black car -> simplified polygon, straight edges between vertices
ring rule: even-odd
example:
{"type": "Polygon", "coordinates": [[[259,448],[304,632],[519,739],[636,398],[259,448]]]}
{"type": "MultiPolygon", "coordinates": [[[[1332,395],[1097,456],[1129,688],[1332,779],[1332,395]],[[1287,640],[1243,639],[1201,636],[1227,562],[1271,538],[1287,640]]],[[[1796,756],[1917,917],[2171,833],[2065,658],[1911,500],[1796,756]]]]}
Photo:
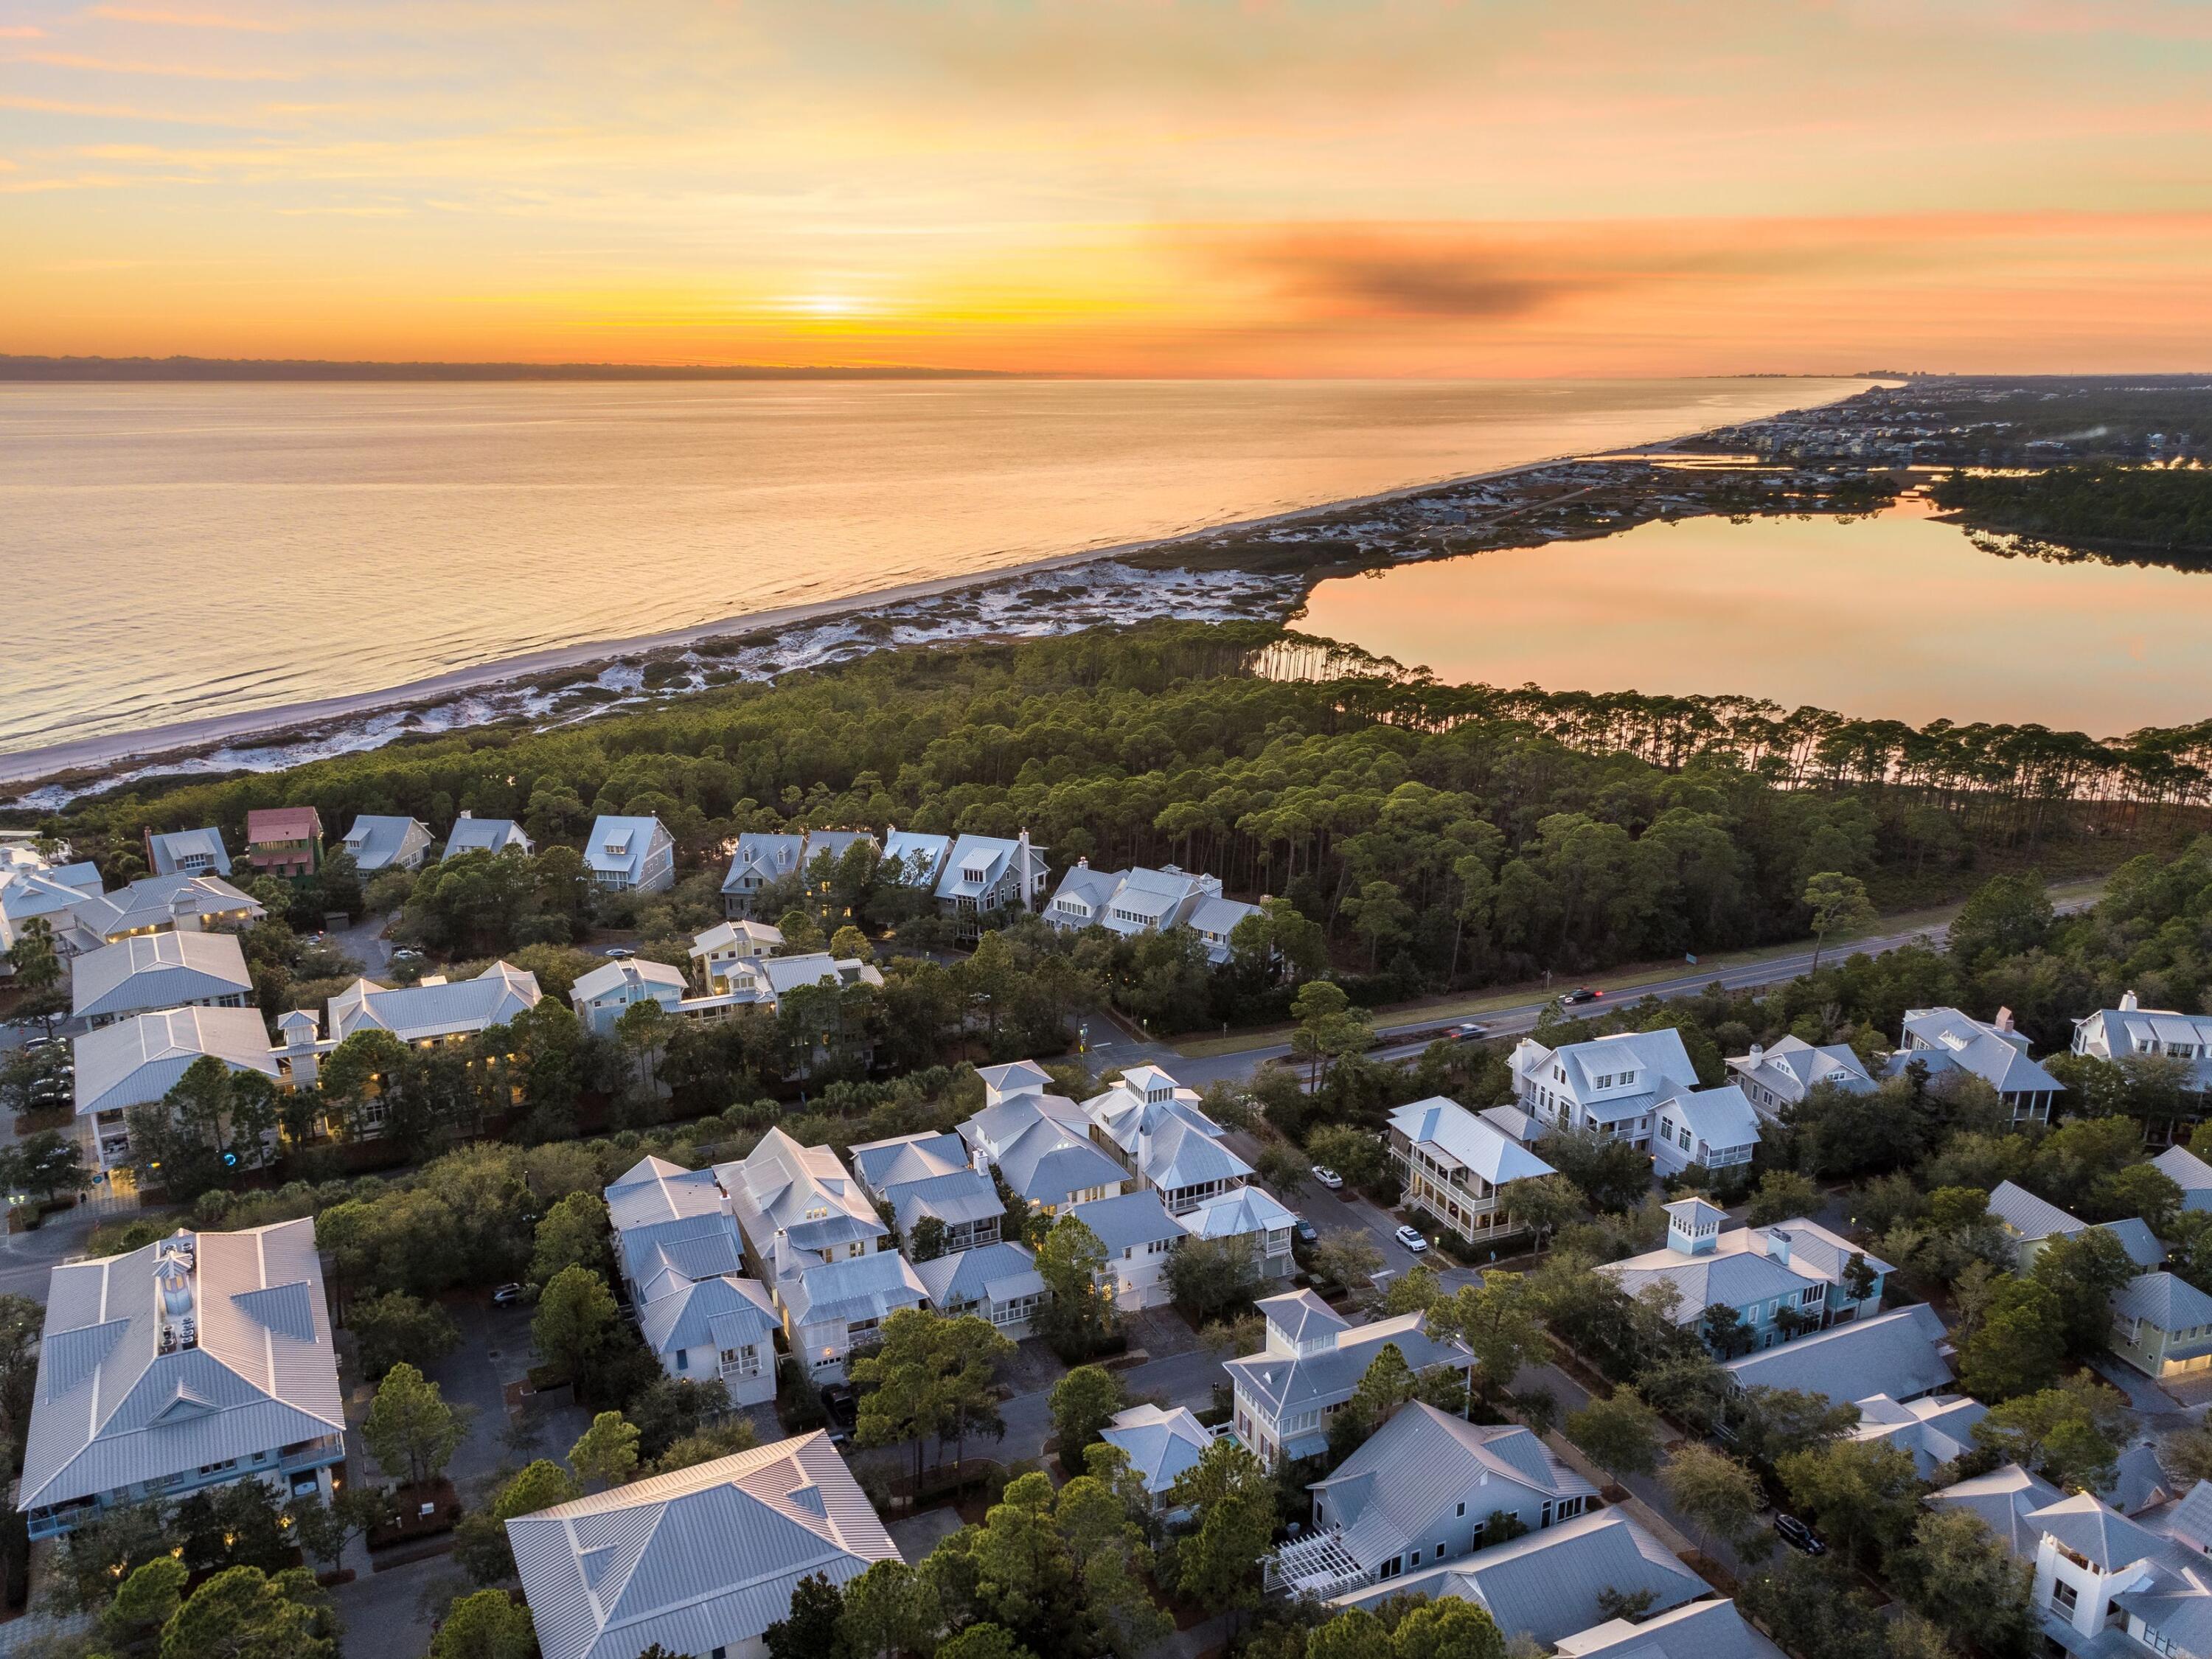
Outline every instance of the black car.
{"type": "Polygon", "coordinates": [[[1570,1006],[1583,1004],[1601,999],[1603,994],[1601,991],[1586,987],[1580,987],[1566,993],[1560,999],[1563,1004],[1570,1006]]]}
{"type": "Polygon", "coordinates": [[[1297,1218],[1293,1229],[1297,1243],[1310,1246],[1317,1244],[1319,1241],[1318,1231],[1310,1222],[1304,1218],[1297,1218]]]}
{"type": "Polygon", "coordinates": [[[1772,1522],[1773,1531],[1790,1547],[1808,1556],[1815,1557],[1826,1554],[1826,1544],[1809,1525],[1795,1516],[1785,1513],[1777,1513],[1772,1522]]]}
{"type": "Polygon", "coordinates": [[[857,1422],[857,1397],[855,1390],[848,1384],[831,1383],[823,1386],[819,1392],[821,1401],[828,1419],[832,1441],[841,1443],[848,1439],[857,1422]]]}

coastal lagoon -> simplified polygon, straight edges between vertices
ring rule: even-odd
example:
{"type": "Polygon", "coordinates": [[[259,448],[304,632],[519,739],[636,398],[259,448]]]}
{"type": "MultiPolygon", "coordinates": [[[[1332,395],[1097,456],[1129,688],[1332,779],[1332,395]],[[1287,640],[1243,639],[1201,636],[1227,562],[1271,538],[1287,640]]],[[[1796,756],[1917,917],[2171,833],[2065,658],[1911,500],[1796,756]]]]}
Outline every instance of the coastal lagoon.
{"type": "Polygon", "coordinates": [[[1359,646],[1453,682],[1661,695],[1744,695],[1866,718],[2043,725],[2103,737],[2212,719],[2212,574],[2096,562],[2062,562],[1988,552],[1917,495],[1858,520],[1778,518],[1653,521],[1613,536],[1411,564],[1318,584],[1294,627],[1359,646]]]}
{"type": "Polygon", "coordinates": [[[380,690],[529,653],[647,635],[1099,548],[1739,421],[1847,396],[1856,380],[1743,380],[1617,382],[759,381],[695,383],[0,385],[0,753],[380,690]]]}

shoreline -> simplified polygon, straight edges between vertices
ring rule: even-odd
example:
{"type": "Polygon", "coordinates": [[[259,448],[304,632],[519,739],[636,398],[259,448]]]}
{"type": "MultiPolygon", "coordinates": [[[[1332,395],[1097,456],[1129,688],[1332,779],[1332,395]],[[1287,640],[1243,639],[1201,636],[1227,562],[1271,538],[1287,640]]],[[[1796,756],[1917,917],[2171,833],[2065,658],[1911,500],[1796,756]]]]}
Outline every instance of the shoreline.
{"type": "MultiPolygon", "coordinates": [[[[514,691],[535,676],[593,668],[605,672],[641,655],[804,627],[968,591],[1026,580],[1044,574],[1150,555],[1205,538],[1249,533],[1517,477],[1587,458],[1588,452],[1571,451],[1480,471],[1431,478],[1376,492],[1000,566],[704,621],[646,635],[582,641],[494,659],[399,684],[312,701],[229,713],[0,755],[0,784],[19,799],[82,773],[82,793],[99,788],[104,774],[128,767],[156,770],[161,762],[188,762],[211,750],[246,738],[272,742],[351,718],[391,714],[471,692],[514,691]]],[[[1713,429],[1699,426],[1649,440],[1641,449],[1661,449],[1713,429]]],[[[1794,408],[1828,407],[1880,382],[1869,379],[1854,391],[1794,408]]]]}

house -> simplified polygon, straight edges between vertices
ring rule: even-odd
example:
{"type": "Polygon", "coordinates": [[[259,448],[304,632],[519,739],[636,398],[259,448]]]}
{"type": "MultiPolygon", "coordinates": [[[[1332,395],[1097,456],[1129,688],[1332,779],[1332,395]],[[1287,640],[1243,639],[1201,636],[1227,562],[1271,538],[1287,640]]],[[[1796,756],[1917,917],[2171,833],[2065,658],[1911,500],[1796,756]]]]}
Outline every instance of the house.
{"type": "Polygon", "coordinates": [[[785,943],[781,931],[773,926],[752,921],[735,921],[720,923],[696,935],[688,955],[698,964],[700,990],[709,995],[724,994],[731,990],[734,968],[741,962],[769,957],[785,943]]]}
{"type": "Polygon", "coordinates": [[[410,871],[419,869],[428,857],[435,840],[428,826],[410,817],[380,815],[357,815],[341,845],[364,876],[393,869],[410,871]]]}
{"type": "Polygon", "coordinates": [[[1173,1485],[1189,1469],[1195,1468],[1212,1443],[1228,1431],[1202,1425],[1188,1407],[1167,1408],[1145,1402],[1117,1412],[1100,1434],[1101,1439],[1123,1452],[1131,1472],[1143,1485],[1156,1510],[1165,1510],[1173,1485]]]}
{"type": "Polygon", "coordinates": [[[784,1330],[793,1354],[802,1358],[817,1382],[843,1380],[847,1358],[854,1348],[868,1346],[873,1334],[894,1311],[923,1305],[929,1298],[928,1290],[915,1267],[896,1251],[887,1249],[824,1261],[805,1255],[794,1259],[797,1265],[778,1279],[775,1294],[782,1309],[784,1330]]]}
{"type": "Polygon", "coordinates": [[[2182,1190],[2184,1211],[2212,1210],[2212,1166],[2184,1146],[2169,1146],[2151,1160],[2152,1166],[2172,1179],[2182,1190]]]}
{"type": "Polygon", "coordinates": [[[939,1255],[914,1265],[913,1270],[925,1288],[930,1306],[948,1316],[972,1314],[988,1320],[1005,1336],[1016,1340],[1029,1334],[1036,1313],[1049,1297],[1048,1288],[1036,1269],[1033,1252],[1020,1244],[1000,1242],[985,1244],[956,1253],[939,1255]]]}
{"type": "Polygon", "coordinates": [[[303,1494],[328,1499],[345,1455],[343,1407],[313,1219],[300,1219],[237,1232],[178,1232],[126,1255],[64,1264],[52,1269],[17,1499],[33,1538],[52,1538],[121,1504],[176,1500],[207,1488],[258,1479],[282,1501],[303,1494]]]}
{"type": "Polygon", "coordinates": [[[805,838],[804,833],[750,832],[738,836],[721,889],[726,918],[735,920],[750,916],[760,890],[800,871],[805,838]]]}
{"type": "Polygon", "coordinates": [[[2212,1369],[2212,1297],[2172,1273],[2162,1271],[2141,1273],[2120,1287],[2112,1297],[2112,1321],[2107,1345],[2115,1356],[2152,1377],[2165,1378],[2198,1374],[2212,1369]]]}
{"type": "Polygon", "coordinates": [[[939,1252],[950,1255],[1000,1242],[1005,1207],[990,1177],[969,1162],[965,1145],[957,1133],[927,1133],[857,1145],[850,1148],[854,1170],[872,1200],[891,1211],[897,1234],[912,1255],[917,1229],[924,1220],[934,1220],[939,1230],[939,1252]]]}
{"type": "Polygon", "coordinates": [[[171,933],[130,937],[76,957],[71,972],[72,1015],[95,1029],[140,1012],[190,1006],[248,1007],[254,1004],[253,987],[239,939],[228,933],[171,933]]]}
{"type": "Polygon", "coordinates": [[[1173,1253],[1191,1234],[1182,1222],[1169,1215],[1157,1192],[1142,1190],[1096,1199],[1070,1206],[1065,1213],[1081,1221],[1100,1240],[1107,1253],[1110,1294],[1118,1308],[1131,1311],[1165,1304],[1173,1296],[1165,1269],[1173,1253]]]}
{"type": "Polygon", "coordinates": [[[1042,848],[1033,847],[1024,830],[1014,839],[963,834],[956,839],[944,861],[933,893],[942,914],[972,924],[1009,911],[1034,909],[1043,897],[1049,876],[1042,848]]]}
{"type": "Polygon", "coordinates": [[[1599,1496],[1597,1489],[1559,1460],[1525,1425],[1479,1425],[1417,1401],[1401,1407],[1328,1478],[1310,1484],[1312,1531],[1280,1548],[1268,1565],[1268,1586],[1327,1600],[1361,1588],[1394,1583],[1409,1572],[1471,1554],[1483,1547],[1490,1522],[1504,1516],[1530,1534],[1573,1518],[1599,1496]]]}
{"type": "Polygon", "coordinates": [[[1425,1316],[1418,1312],[1355,1326],[1307,1289],[1262,1299],[1256,1306],[1265,1322],[1265,1344],[1261,1352],[1227,1362],[1231,1385],[1236,1431],[1239,1438],[1268,1467],[1323,1452],[1327,1448],[1327,1419],[1352,1397],[1370,1364],[1386,1346],[1395,1346],[1417,1376],[1447,1368],[1465,1374],[1473,1365],[1470,1352],[1455,1340],[1438,1340],[1426,1334],[1425,1316]]]}
{"type": "Polygon", "coordinates": [[[1932,1495],[1926,1500],[1933,1508],[1967,1507],[1982,1515],[2017,1557],[2034,1565],[2030,1605],[2039,1617],[2045,1651],[2096,1659],[2196,1655],[2212,1650],[2212,1576],[2202,1554],[2182,1538],[2161,1536],[2120,1514],[2089,1492],[2063,1497],[2014,1465],[1932,1495]]]}
{"type": "Polygon", "coordinates": [[[74,1042],[76,1115],[91,1122],[101,1170],[113,1170],[131,1163],[127,1115],[131,1108],[160,1103],[196,1060],[211,1054],[235,1073],[252,1070],[275,1081],[282,1072],[258,1010],[248,1007],[198,1006],[137,1014],[86,1033],[74,1042]]]}
{"type": "Polygon", "coordinates": [[[673,885],[675,857],[672,836],[657,817],[603,815],[596,819],[583,850],[585,863],[598,887],[605,891],[664,892],[673,885]]]}
{"type": "Polygon", "coordinates": [[[1925,1480],[1936,1468],[1962,1456],[1973,1448],[1972,1425],[1988,1415],[1988,1407],[1970,1397],[1951,1395],[1929,1395],[1903,1403],[1885,1394],[1877,1394],[1853,1402],[1861,1415],[1849,1437],[1863,1443],[1884,1443],[1906,1451],[1913,1459],[1917,1475],[1925,1480]]]}
{"type": "Polygon", "coordinates": [[[766,1627],[787,1617],[799,1581],[814,1574],[842,1585],[877,1561],[900,1559],[896,1547],[826,1433],[815,1431],[545,1509],[505,1523],[543,1659],[631,1659],[651,1648],[673,1654],[761,1659],[766,1627]]]}
{"type": "Polygon", "coordinates": [[[696,1171],[648,1156],[623,1174],[603,1193],[615,1236],[615,1255],[645,1343],[671,1378],[722,1381],[735,1405],[760,1404],[773,1399],[775,1391],[775,1334],[781,1325],[767,1290],[744,1273],[740,1237],[712,1170],[696,1171]]]}
{"type": "Polygon", "coordinates": [[[1731,1385],[1744,1391],[1754,1387],[1797,1389],[1838,1402],[1861,1401],[1880,1395],[1907,1405],[1954,1384],[1949,1336],[1939,1316],[1926,1304],[1917,1304],[1884,1314],[1875,1314],[1725,1362],[1731,1385]]]}
{"type": "Polygon", "coordinates": [[[1533,1147],[1547,1133],[1546,1126],[1539,1120],[1516,1106],[1501,1105],[1483,1109],[1475,1115],[1522,1146],[1533,1147]]]}
{"type": "Polygon", "coordinates": [[[1662,1613],[1638,1620],[1613,1619],[1557,1640],[1554,1650],[1556,1659],[1783,1659],[1783,1650],[1746,1621],[1731,1599],[1689,1601],[1662,1613]]]}
{"type": "Polygon", "coordinates": [[[951,836],[901,830],[887,826],[884,842],[884,865],[880,878],[887,883],[935,893],[951,850],[951,836]]]}
{"type": "Polygon", "coordinates": [[[542,995],[533,973],[496,960],[471,979],[453,981],[434,975],[410,985],[387,987],[363,977],[326,1001],[325,1041],[331,1046],[358,1032],[372,1029],[386,1030],[406,1044],[422,1048],[465,1041],[508,1021],[538,1003],[542,995]]]}
{"type": "Polygon", "coordinates": [[[1440,1095],[1397,1108],[1388,1119],[1388,1151],[1401,1188],[1401,1206],[1422,1209],[1471,1245],[1483,1244],[1526,1230],[1511,1214],[1510,1188],[1515,1182],[1548,1176],[1555,1172],[1522,1142],[1485,1115],[1474,1115],[1440,1095]]]}
{"type": "Polygon", "coordinates": [[[1977,1021],[1954,1007],[1907,1009],[1904,1020],[1901,1048],[1887,1058],[1889,1073],[1900,1074],[1914,1063],[1926,1066],[1932,1075],[1955,1069],[1989,1083],[2013,1114],[2013,1122],[2048,1121],[2063,1085],[2028,1057],[2029,1040],[2014,1028],[2010,1009],[2000,1009],[1995,1021],[1977,1021]]]}
{"type": "Polygon", "coordinates": [[[528,856],[535,852],[533,841],[515,819],[501,817],[479,818],[465,810],[453,825],[441,856],[448,860],[467,852],[503,853],[512,851],[528,856]]]}
{"type": "Polygon", "coordinates": [[[2130,1055],[2166,1056],[2187,1061],[2184,1091],[2202,1099],[2212,1087],[2212,1015],[2142,1009],[2133,991],[2123,994],[2116,1009],[2099,1011],[2076,1021],[2069,1048],[2073,1054],[2116,1062],[2130,1055]]]}
{"type": "Polygon", "coordinates": [[[1054,1085],[1051,1073],[1034,1060],[1024,1060],[978,1069],[977,1075],[986,1089],[986,1108],[996,1107],[1020,1096],[1045,1093],[1054,1085]]]}
{"type": "Polygon", "coordinates": [[[862,1256],[887,1249],[890,1231],[878,1217],[867,1194],[828,1146],[802,1146],[780,1127],[771,1127],[745,1159],[717,1165],[714,1175],[727,1199],[750,1259],[766,1268],[782,1299],[781,1280],[805,1265],[862,1256]]]}
{"type": "Polygon", "coordinates": [[[2092,1231],[2109,1232],[2118,1239],[2138,1267],[2147,1270],[2159,1267],[2165,1259],[2164,1249],[2146,1223],[2133,1218],[2102,1224],[2087,1224],[2008,1180],[2002,1182],[1990,1194],[1988,1213],[2014,1243],[2015,1271],[2027,1273],[2046,1244],[2053,1239],[2077,1237],[2092,1231]]]}
{"type": "Polygon", "coordinates": [[[1522,1109],[1558,1128],[1579,1130],[1627,1139],[1640,1150],[1649,1150],[1656,1109],[1662,1101],[1697,1087],[1698,1080],[1678,1030],[1666,1026],[1651,1032],[1619,1033],[1553,1049],[1524,1037],[1510,1056],[1517,1097],[1522,1109]]]}
{"type": "Polygon", "coordinates": [[[105,895],[87,892],[70,908],[48,915],[58,950],[70,957],[134,936],[173,931],[209,931],[220,928],[243,928],[266,916],[265,906],[219,877],[146,877],[105,895]]]}
{"type": "Polygon", "coordinates": [[[1661,1103],[1656,1109],[1657,1132],[1652,1144],[1655,1171],[1663,1178],[1680,1175],[1692,1168],[1715,1172],[1747,1169],[1760,1139],[1759,1116],[1740,1085],[1683,1092],[1661,1103]]]}
{"type": "Polygon", "coordinates": [[[791,990],[823,986],[836,988],[864,984],[880,988],[884,982],[880,969],[858,957],[837,958],[825,951],[778,957],[746,957],[732,963],[726,975],[732,994],[749,994],[753,1001],[774,1012],[791,990]]]}
{"type": "Polygon", "coordinates": [[[1202,905],[1222,898],[1222,884],[1217,876],[1188,873],[1172,865],[1158,870],[1141,867],[1116,872],[1093,871],[1086,858],[1079,858],[1042,912],[1044,921],[1057,929],[1073,932],[1097,926],[1127,939],[1188,925],[1202,905]]]}
{"type": "Polygon", "coordinates": [[[1298,1217],[1261,1187],[1244,1185],[1210,1196],[1174,1218],[1193,1238],[1229,1242],[1249,1255],[1263,1279],[1285,1278],[1296,1269],[1291,1240],[1298,1217]]]}
{"type": "Polygon", "coordinates": [[[742,1240],[714,1170],[690,1170],[663,1158],[649,1156],[639,1161],[602,1192],[615,1237],[617,1267],[635,1303],[644,1301],[647,1285],[659,1273],[672,1272],[694,1279],[742,1272],[744,1265],[742,1240]]]}
{"type": "Polygon", "coordinates": [[[684,970],[665,963],[638,958],[608,963],[578,977],[572,988],[571,1003],[578,1020],[589,1033],[601,1037],[611,1035],[618,1021],[629,1007],[641,1002],[654,1001],[672,1016],[685,999],[687,982],[684,970]]]}
{"type": "Polygon", "coordinates": [[[1217,896],[1205,898],[1191,912],[1184,923],[1194,932],[1204,945],[1210,964],[1218,967],[1226,965],[1231,958],[1234,930],[1248,918],[1265,914],[1260,905],[1217,896]]]}
{"type": "Polygon", "coordinates": [[[313,805],[249,809],[246,817],[246,835],[247,862],[255,873],[283,878],[296,878],[313,874],[322,865],[324,829],[318,811],[313,805]]]}
{"type": "Polygon", "coordinates": [[[1180,1088],[1171,1076],[1155,1066],[1133,1067],[1104,1091],[1081,1104],[1091,1141],[1106,1150],[1142,1186],[1158,1190],[1170,1214],[1186,1212],[1206,1198],[1243,1186],[1253,1173],[1249,1165],[1221,1142],[1225,1132],[1199,1108],[1196,1091],[1180,1088]]]}
{"type": "Polygon", "coordinates": [[[1678,1293],[1675,1318],[1682,1325],[1711,1324],[1706,1310],[1724,1306],[1736,1314],[1731,1347],[1768,1348],[1796,1334],[1877,1312],[1883,1285],[1893,1267],[1816,1224],[1800,1218],[1769,1226],[1721,1231],[1726,1212],[1694,1195],[1668,1205],[1668,1241],[1663,1249],[1596,1268],[1632,1297],[1656,1281],[1671,1284],[1678,1293]]]}
{"type": "Polygon", "coordinates": [[[1079,1107],[1060,1096],[1025,1093],[1012,1097],[961,1123],[959,1132],[976,1164],[995,1170],[1011,1190],[1043,1214],[1054,1215],[1064,1207],[1121,1194],[1129,1183],[1123,1165],[1090,1138],[1091,1121],[1079,1107]]]}
{"type": "Polygon", "coordinates": [[[144,830],[147,867],[155,876],[229,876],[233,866],[219,830],[210,827],[163,833],[144,830]]]}
{"type": "MultiPolygon", "coordinates": [[[[1481,1605],[1508,1638],[1526,1636],[1542,1647],[1604,1622],[1608,1613],[1601,1596],[1648,1596],[1645,1619],[1711,1596],[1711,1587],[1674,1557],[1661,1541],[1617,1509],[1583,1514],[1502,1544],[1357,1588],[1330,1601],[1331,1607],[1376,1606],[1395,1595],[1461,1598],[1481,1605]]],[[[1679,1659],[1711,1659],[1703,1651],[1691,1650],[1679,1659]]]]}
{"type": "MultiPolygon", "coordinates": [[[[73,948],[61,936],[79,904],[101,897],[102,884],[96,866],[88,862],[52,866],[32,848],[0,845],[0,953],[3,953],[33,919],[44,919],[55,932],[57,946],[65,957],[73,948]]],[[[13,975],[15,967],[0,954],[0,981],[13,975]]]]}
{"type": "Polygon", "coordinates": [[[1802,1103],[1815,1086],[1825,1085],[1852,1093],[1869,1093],[1878,1085],[1857,1053],[1845,1045],[1815,1046],[1790,1035],[1770,1047],[1753,1044],[1746,1055],[1729,1058],[1724,1061],[1754,1110],[1764,1117],[1778,1121],[1787,1109],[1802,1103]]]}
{"type": "Polygon", "coordinates": [[[1976,1514],[2014,1556],[2033,1560],[2041,1534],[2030,1519],[2035,1513],[2062,1500],[2065,1495],[2056,1487],[2014,1462],[1928,1494],[1922,1500],[1930,1510],[1964,1509],[1976,1514]]]}

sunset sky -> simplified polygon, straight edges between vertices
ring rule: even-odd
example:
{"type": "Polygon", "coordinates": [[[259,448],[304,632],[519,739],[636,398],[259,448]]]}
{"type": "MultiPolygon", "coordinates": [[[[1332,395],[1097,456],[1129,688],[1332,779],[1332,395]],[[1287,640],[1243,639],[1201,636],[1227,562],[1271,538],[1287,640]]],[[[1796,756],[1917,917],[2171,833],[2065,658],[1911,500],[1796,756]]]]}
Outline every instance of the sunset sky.
{"type": "Polygon", "coordinates": [[[1578,0],[1567,3],[913,0],[125,0],[84,5],[0,0],[0,352],[931,365],[1114,374],[1587,375],[1903,369],[2212,369],[2212,4],[2203,0],[1578,0]]]}

